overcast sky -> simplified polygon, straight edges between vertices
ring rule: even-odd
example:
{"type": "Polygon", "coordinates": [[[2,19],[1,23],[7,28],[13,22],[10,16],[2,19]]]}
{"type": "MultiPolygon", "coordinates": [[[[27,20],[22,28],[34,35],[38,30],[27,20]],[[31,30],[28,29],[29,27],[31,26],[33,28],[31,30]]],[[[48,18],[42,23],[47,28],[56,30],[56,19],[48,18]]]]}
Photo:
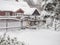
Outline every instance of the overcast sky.
{"type": "Polygon", "coordinates": [[[32,0],[36,3],[38,1],[36,0],[32,0]]]}
{"type": "MultiPolygon", "coordinates": [[[[37,0],[33,0],[34,4],[38,3],[37,2],[37,0]]],[[[4,1],[16,1],[14,0],[1,0],[4,1]]],[[[18,1],[22,1],[24,0],[20,0],[18,1]]]]}

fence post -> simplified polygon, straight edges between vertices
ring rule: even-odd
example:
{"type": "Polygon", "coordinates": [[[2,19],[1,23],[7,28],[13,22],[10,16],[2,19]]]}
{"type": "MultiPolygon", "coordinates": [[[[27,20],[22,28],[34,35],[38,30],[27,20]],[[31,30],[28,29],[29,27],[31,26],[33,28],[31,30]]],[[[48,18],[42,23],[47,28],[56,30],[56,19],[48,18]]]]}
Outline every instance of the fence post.
{"type": "Polygon", "coordinates": [[[56,32],[57,28],[57,24],[55,23],[57,23],[55,18],[54,21],[54,27],[56,32]]]}
{"type": "Polygon", "coordinates": [[[21,29],[23,29],[23,20],[21,18],[21,29]]]}
{"type": "Polygon", "coordinates": [[[6,19],[6,32],[8,29],[8,19],[6,19]]]}

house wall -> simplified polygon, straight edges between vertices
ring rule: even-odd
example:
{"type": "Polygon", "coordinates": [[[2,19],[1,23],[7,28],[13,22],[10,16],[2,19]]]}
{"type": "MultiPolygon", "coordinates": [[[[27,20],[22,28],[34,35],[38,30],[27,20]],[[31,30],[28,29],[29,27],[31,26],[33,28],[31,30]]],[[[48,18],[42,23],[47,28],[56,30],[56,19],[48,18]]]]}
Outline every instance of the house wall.
{"type": "Polygon", "coordinates": [[[35,10],[32,15],[40,15],[39,11],[37,10],[35,10]]]}
{"type": "Polygon", "coordinates": [[[23,13],[25,12],[21,9],[20,9],[15,12],[17,13],[23,13]]]}
{"type": "Polygon", "coordinates": [[[0,11],[0,16],[5,16],[5,12],[0,11]]]}
{"type": "Polygon", "coordinates": [[[25,12],[21,9],[17,10],[16,12],[8,11],[0,11],[0,16],[5,16],[6,15],[10,16],[15,15],[18,13],[23,14],[25,12]]]}
{"type": "Polygon", "coordinates": [[[11,15],[12,15],[13,12],[7,11],[0,11],[0,16],[11,15]]]}

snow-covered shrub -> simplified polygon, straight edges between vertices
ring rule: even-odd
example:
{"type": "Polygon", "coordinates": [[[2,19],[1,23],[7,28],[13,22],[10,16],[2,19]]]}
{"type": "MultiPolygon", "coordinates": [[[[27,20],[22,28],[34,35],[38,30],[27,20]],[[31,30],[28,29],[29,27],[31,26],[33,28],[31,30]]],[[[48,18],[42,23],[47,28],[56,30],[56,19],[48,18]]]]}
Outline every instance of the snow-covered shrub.
{"type": "Polygon", "coordinates": [[[17,40],[16,37],[14,38],[13,39],[8,36],[9,37],[5,37],[5,35],[2,36],[4,37],[0,36],[0,45],[24,45],[24,43],[17,40]]]}

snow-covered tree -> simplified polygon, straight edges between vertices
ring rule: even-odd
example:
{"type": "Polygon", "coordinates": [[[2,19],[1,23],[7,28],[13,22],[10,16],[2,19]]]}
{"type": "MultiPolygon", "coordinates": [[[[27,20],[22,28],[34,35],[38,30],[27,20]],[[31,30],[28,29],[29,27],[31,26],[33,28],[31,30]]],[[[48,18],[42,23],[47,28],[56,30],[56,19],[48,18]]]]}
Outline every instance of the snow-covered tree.
{"type": "Polygon", "coordinates": [[[42,2],[42,8],[43,8],[43,11],[41,11],[46,13],[41,13],[41,15],[44,15],[45,16],[45,18],[48,18],[46,16],[50,15],[50,17],[54,17],[52,19],[55,21],[55,31],[57,28],[56,28],[56,24],[57,23],[56,20],[60,20],[60,0],[43,0],[43,2],[42,2]],[[45,15],[47,15],[45,16],[45,15]]]}

